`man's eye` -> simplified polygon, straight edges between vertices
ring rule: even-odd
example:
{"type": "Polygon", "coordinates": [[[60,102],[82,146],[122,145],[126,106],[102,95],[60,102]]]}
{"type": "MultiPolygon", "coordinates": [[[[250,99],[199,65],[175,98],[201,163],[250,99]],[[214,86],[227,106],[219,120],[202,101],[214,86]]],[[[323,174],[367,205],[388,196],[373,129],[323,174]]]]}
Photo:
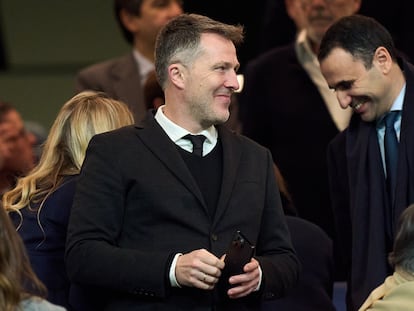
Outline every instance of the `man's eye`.
{"type": "Polygon", "coordinates": [[[226,66],[222,65],[221,66],[217,66],[216,69],[216,70],[220,71],[224,71],[228,68],[226,66]]]}
{"type": "Polygon", "coordinates": [[[352,88],[353,82],[351,81],[347,82],[343,82],[337,85],[335,89],[335,91],[341,91],[348,90],[352,88]]]}
{"type": "Polygon", "coordinates": [[[154,7],[163,8],[168,6],[171,2],[174,2],[170,0],[157,0],[152,3],[153,8],[154,7]]]}

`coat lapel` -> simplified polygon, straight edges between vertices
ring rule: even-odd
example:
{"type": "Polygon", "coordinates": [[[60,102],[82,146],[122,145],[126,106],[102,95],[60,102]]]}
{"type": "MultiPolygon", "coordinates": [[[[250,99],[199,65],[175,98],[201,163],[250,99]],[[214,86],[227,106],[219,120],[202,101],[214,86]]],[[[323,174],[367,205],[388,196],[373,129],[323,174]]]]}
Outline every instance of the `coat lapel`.
{"type": "Polygon", "coordinates": [[[159,158],[160,161],[163,162],[167,169],[171,171],[176,177],[188,190],[194,194],[207,213],[207,207],[203,197],[198,186],[186,164],[179,153],[175,144],[174,144],[152,116],[146,119],[146,120],[144,129],[140,130],[138,135],[140,140],[152,151],[155,157],[159,158]]]}
{"type": "MultiPolygon", "coordinates": [[[[151,115],[145,120],[144,129],[140,130],[138,135],[140,140],[150,149],[159,160],[165,164],[165,165],[188,190],[193,193],[203,207],[206,213],[208,214],[207,206],[198,186],[184,161],[178,151],[176,146],[170,139],[151,115]]],[[[235,135],[223,126],[218,126],[219,136],[223,149],[223,168],[220,195],[213,223],[213,226],[221,218],[228,206],[240,161],[241,155],[240,141],[231,136],[235,135]]]]}
{"type": "Polygon", "coordinates": [[[221,140],[223,152],[223,167],[221,188],[220,195],[218,202],[213,225],[217,223],[221,218],[228,207],[228,203],[231,197],[232,191],[236,177],[241,157],[241,151],[240,142],[238,139],[234,139],[235,134],[231,132],[224,126],[218,126],[220,140],[221,140]]]}
{"type": "Polygon", "coordinates": [[[405,62],[403,65],[404,72],[406,79],[406,91],[403,104],[403,110],[401,124],[400,140],[397,182],[397,192],[396,196],[397,200],[395,204],[395,223],[397,223],[399,216],[406,207],[409,204],[414,202],[414,161],[413,157],[414,153],[414,75],[414,67],[405,62]]]}

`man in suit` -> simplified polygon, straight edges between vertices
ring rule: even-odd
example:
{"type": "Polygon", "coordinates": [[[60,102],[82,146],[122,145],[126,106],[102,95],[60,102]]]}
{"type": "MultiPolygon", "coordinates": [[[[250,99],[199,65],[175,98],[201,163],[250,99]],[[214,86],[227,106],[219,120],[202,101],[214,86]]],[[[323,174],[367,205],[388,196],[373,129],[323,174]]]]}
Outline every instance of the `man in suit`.
{"type": "Polygon", "coordinates": [[[158,109],[154,117],[148,119],[144,127],[129,127],[94,137],[89,146],[76,193],[69,226],[66,255],[68,272],[72,282],[97,286],[108,291],[104,310],[135,310],[139,309],[178,310],[259,310],[262,299],[270,299],[282,296],[295,284],[298,276],[299,263],[292,247],[273,170],[273,162],[270,152],[249,139],[230,131],[222,124],[228,119],[231,95],[239,88],[236,72],[239,66],[235,48],[243,39],[243,27],[224,24],[203,16],[183,14],[169,22],[160,33],[157,42],[155,63],[157,78],[165,93],[165,104],[158,109]],[[226,268],[223,257],[236,230],[242,231],[249,241],[256,245],[256,255],[242,267],[244,273],[225,279],[219,278],[226,268]],[[200,134],[204,141],[201,145],[193,144],[188,134],[200,134]],[[218,281],[222,284],[230,284],[234,286],[227,291],[220,291],[218,281]]]}
{"type": "MultiPolygon", "coordinates": [[[[300,217],[319,225],[335,242],[335,233],[330,201],[326,161],[326,149],[330,140],[347,126],[351,113],[339,108],[334,94],[328,88],[320,70],[317,55],[321,39],[329,26],[336,20],[343,16],[353,14],[359,9],[360,0],[340,0],[326,1],[304,0],[286,0],[286,8],[300,31],[295,41],[289,45],[273,49],[255,59],[248,64],[244,73],[244,87],[240,94],[239,103],[239,113],[242,125],[242,133],[270,149],[274,159],[285,179],[300,217]]],[[[338,263],[336,279],[343,277],[338,263]]]]}
{"type": "Polygon", "coordinates": [[[172,18],[182,13],[182,5],[181,0],[114,0],[115,15],[126,40],[132,45],[133,51],[119,58],[109,60],[96,64],[90,66],[80,71],[76,77],[75,86],[76,92],[87,90],[103,91],[113,98],[121,100],[129,106],[134,115],[136,122],[140,121],[146,116],[146,109],[143,92],[143,87],[148,75],[154,68],[154,51],[156,36],[162,26],[163,26],[172,18]]]}
{"type": "Polygon", "coordinates": [[[329,146],[328,153],[328,163],[332,202],[339,235],[341,239],[348,270],[348,310],[356,310],[372,290],[379,285],[392,270],[387,261],[387,255],[391,251],[396,221],[401,213],[409,204],[414,202],[414,90],[414,66],[397,57],[392,38],[388,31],[372,18],[356,15],[341,19],[328,30],[322,41],[318,57],[320,62],[322,72],[330,88],[334,90],[341,108],[354,111],[349,127],[335,138],[329,146]]]}

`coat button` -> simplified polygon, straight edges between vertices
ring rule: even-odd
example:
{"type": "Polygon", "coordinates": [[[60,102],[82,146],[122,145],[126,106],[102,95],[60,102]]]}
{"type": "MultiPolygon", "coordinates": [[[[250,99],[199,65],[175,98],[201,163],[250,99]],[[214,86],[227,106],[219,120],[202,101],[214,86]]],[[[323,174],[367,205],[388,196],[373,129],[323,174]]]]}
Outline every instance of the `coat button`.
{"type": "Polygon", "coordinates": [[[211,240],[213,241],[217,241],[218,240],[218,236],[216,234],[212,234],[211,236],[211,240]]]}

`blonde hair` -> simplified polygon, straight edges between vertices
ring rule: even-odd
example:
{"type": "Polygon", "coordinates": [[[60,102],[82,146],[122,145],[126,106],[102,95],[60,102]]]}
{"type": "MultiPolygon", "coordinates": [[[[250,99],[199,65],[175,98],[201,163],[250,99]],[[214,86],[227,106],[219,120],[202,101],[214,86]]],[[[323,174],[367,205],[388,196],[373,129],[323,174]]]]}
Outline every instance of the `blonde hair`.
{"type": "Polygon", "coordinates": [[[48,136],[38,165],[26,176],[19,179],[14,189],[5,193],[2,200],[4,208],[9,211],[16,211],[21,215],[19,210],[27,206],[30,208],[30,203],[41,203],[37,209],[39,220],[39,213],[47,197],[61,185],[64,176],[79,174],[90,139],[96,134],[133,124],[133,116],[126,104],[110,98],[104,93],[86,91],[78,94],[65,103],[59,112],[52,126],[48,136]]]}
{"type": "Polygon", "coordinates": [[[17,233],[4,209],[0,207],[0,310],[5,311],[15,311],[20,301],[33,295],[44,297],[46,296],[47,290],[43,284],[36,276],[31,267],[26,251],[25,247],[20,237],[17,233]]]}

